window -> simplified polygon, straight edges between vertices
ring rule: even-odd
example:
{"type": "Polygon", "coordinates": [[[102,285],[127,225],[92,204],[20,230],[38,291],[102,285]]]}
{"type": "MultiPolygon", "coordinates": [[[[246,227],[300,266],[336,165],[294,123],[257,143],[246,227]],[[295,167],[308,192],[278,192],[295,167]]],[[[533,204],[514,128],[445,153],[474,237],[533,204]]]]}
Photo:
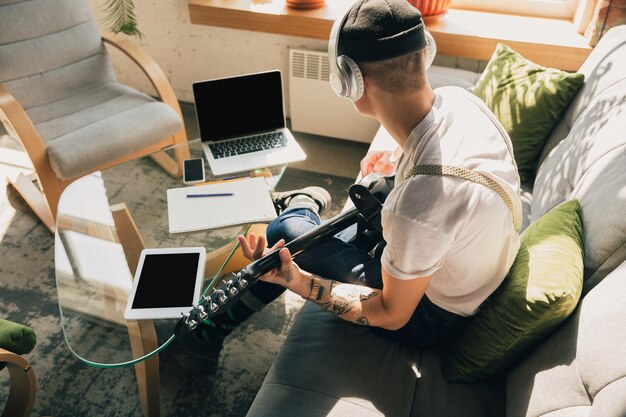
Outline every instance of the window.
{"type": "Polygon", "coordinates": [[[578,0],[452,0],[451,7],[461,9],[504,13],[542,17],[564,18],[573,19],[577,6],[578,0]]]}

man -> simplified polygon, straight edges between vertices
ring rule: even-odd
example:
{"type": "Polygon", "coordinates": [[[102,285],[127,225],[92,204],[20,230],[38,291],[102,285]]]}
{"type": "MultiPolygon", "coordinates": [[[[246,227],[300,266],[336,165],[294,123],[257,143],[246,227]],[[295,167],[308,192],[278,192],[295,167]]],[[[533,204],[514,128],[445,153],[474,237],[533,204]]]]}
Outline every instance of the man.
{"type": "MultiPolygon", "coordinates": [[[[432,54],[420,13],[405,0],[358,0],[336,24],[329,45],[330,58],[337,61],[331,81],[336,92],[352,101],[360,114],[377,119],[397,143],[400,156],[396,161],[390,152],[372,152],[363,159],[360,166],[362,176],[378,171],[388,175],[395,170],[395,185],[385,201],[381,216],[384,240],[370,256],[371,247],[359,247],[341,235],[326,239],[292,260],[288,249],[280,246],[321,223],[319,215],[330,203],[330,197],[322,188],[314,187],[278,194],[275,200],[285,210],[267,228],[268,250],[265,236],[239,237],[244,256],[253,260],[272,250],[280,250],[281,267],[261,277],[249,291],[249,295],[264,305],[288,289],[317,304],[346,321],[374,328],[385,336],[415,347],[435,346],[448,342],[504,279],[519,249],[519,237],[513,220],[521,206],[519,199],[519,180],[509,138],[485,105],[470,93],[460,88],[448,87],[432,90],[425,74],[432,54]],[[451,166],[478,173],[496,182],[512,202],[510,209],[502,197],[490,187],[464,178],[446,175],[413,175],[412,169],[418,165],[451,166]]],[[[224,328],[221,324],[212,323],[213,329],[224,328]]]]}
{"type": "MultiPolygon", "coordinates": [[[[483,103],[462,89],[450,87],[432,90],[425,75],[429,50],[424,44],[425,33],[420,13],[405,0],[359,0],[349,10],[338,35],[337,57],[347,56],[355,62],[362,75],[362,92],[355,94],[354,105],[361,114],[378,120],[398,144],[403,153],[396,165],[395,185],[385,202],[382,214],[383,237],[386,243],[379,260],[370,258],[367,253],[335,239],[297,257],[293,263],[287,248],[280,250],[282,266],[261,279],[289,289],[350,322],[384,329],[387,335],[415,346],[427,346],[447,342],[467,317],[474,315],[481,305],[503,280],[519,249],[519,237],[506,204],[493,190],[484,185],[456,177],[435,175],[409,175],[409,170],[417,165],[449,165],[479,172],[495,180],[508,191],[519,208],[519,180],[508,137],[483,103]]],[[[311,214],[294,204],[267,228],[268,238],[276,249],[293,236],[291,223],[310,223],[311,214]]],[[[366,156],[361,163],[361,174],[393,170],[389,152],[375,152],[366,156]]],[[[261,257],[265,248],[264,237],[251,237],[249,242],[239,237],[244,253],[250,259],[261,257]]]]}

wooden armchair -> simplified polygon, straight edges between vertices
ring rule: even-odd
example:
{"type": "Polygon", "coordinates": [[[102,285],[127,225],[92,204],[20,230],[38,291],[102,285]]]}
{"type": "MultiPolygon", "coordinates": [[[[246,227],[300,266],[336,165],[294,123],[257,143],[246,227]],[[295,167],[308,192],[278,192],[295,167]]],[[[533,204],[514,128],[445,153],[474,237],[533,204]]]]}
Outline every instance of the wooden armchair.
{"type": "Polygon", "coordinates": [[[36,392],[36,381],[34,372],[28,361],[22,355],[31,352],[36,343],[36,336],[34,330],[28,326],[0,318],[0,370],[8,369],[10,379],[9,394],[0,417],[28,417],[33,409],[36,392]]]}
{"type": "Polygon", "coordinates": [[[189,157],[186,134],[179,103],[165,74],[147,54],[130,42],[110,36],[101,36],[86,0],[56,1],[35,0],[0,6],[0,68],[0,119],[9,133],[21,143],[33,164],[34,172],[31,176],[22,175],[10,182],[48,228],[54,231],[58,200],[63,190],[74,180],[91,172],[105,169],[135,158],[154,153],[170,145],[179,144],[173,158],[164,152],[156,153],[153,159],[173,176],[181,176],[183,160],[189,157]],[[134,61],[147,76],[158,94],[160,101],[137,91],[116,81],[105,44],[117,48],[134,61]]]}
{"type": "Polygon", "coordinates": [[[0,347],[0,363],[4,363],[10,375],[10,390],[1,417],[28,417],[32,410],[34,404],[36,392],[36,380],[34,371],[27,360],[21,356],[17,354],[4,349],[0,347]]]}

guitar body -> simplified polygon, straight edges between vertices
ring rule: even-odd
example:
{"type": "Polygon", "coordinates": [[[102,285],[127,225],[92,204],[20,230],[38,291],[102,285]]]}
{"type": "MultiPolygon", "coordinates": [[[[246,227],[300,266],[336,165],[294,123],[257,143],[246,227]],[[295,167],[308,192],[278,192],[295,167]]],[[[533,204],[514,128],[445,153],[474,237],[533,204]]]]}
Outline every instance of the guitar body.
{"type": "MultiPolygon", "coordinates": [[[[381,232],[380,215],[384,201],[393,187],[394,177],[390,176],[385,177],[378,174],[372,174],[365,177],[360,183],[352,185],[349,190],[349,195],[355,207],[349,209],[335,216],[308,232],[289,242],[285,245],[290,251],[293,257],[314,246],[323,239],[334,235],[357,222],[361,230],[374,228],[381,232]]],[[[231,278],[227,280],[210,295],[202,298],[199,304],[183,317],[176,327],[176,336],[181,337],[184,333],[193,331],[200,322],[229,310],[249,287],[255,283],[259,277],[280,266],[278,251],[274,251],[248,264],[237,272],[232,273],[231,278]]],[[[243,256],[239,247],[236,252],[243,256]]],[[[231,264],[229,269],[233,270],[231,264]]]]}

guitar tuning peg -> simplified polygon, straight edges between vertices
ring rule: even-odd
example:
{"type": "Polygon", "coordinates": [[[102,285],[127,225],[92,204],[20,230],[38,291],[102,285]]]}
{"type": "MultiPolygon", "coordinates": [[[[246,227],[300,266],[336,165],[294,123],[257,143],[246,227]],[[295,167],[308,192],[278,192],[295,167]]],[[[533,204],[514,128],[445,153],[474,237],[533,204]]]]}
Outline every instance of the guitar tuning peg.
{"type": "Polygon", "coordinates": [[[233,280],[231,280],[227,282],[227,291],[231,297],[235,297],[239,292],[239,290],[234,284],[233,280]]]}
{"type": "Polygon", "coordinates": [[[222,305],[226,304],[228,300],[228,297],[224,291],[225,290],[219,289],[215,291],[216,299],[217,297],[217,302],[222,305]]]}
{"type": "Polygon", "coordinates": [[[189,314],[183,314],[183,319],[189,330],[192,331],[198,326],[198,321],[197,321],[190,317],[192,316],[189,314]]]}
{"type": "Polygon", "coordinates": [[[219,309],[219,305],[212,300],[214,299],[209,299],[209,303],[208,305],[209,311],[213,314],[215,314],[219,309]]]}
{"type": "Polygon", "coordinates": [[[201,321],[204,321],[207,317],[208,319],[208,314],[204,307],[201,305],[199,305],[196,307],[198,319],[201,321]]]}
{"type": "Polygon", "coordinates": [[[196,329],[199,323],[195,320],[194,319],[190,319],[187,321],[187,325],[188,329],[192,331],[196,329]]]}
{"type": "Polygon", "coordinates": [[[235,283],[240,288],[238,289],[243,289],[248,286],[248,281],[244,278],[242,273],[238,272],[237,274],[232,273],[234,275],[232,280],[231,281],[235,283]]]}
{"type": "Polygon", "coordinates": [[[248,281],[243,278],[244,277],[238,276],[238,278],[236,282],[238,287],[241,289],[243,289],[248,286],[248,281]]]}

